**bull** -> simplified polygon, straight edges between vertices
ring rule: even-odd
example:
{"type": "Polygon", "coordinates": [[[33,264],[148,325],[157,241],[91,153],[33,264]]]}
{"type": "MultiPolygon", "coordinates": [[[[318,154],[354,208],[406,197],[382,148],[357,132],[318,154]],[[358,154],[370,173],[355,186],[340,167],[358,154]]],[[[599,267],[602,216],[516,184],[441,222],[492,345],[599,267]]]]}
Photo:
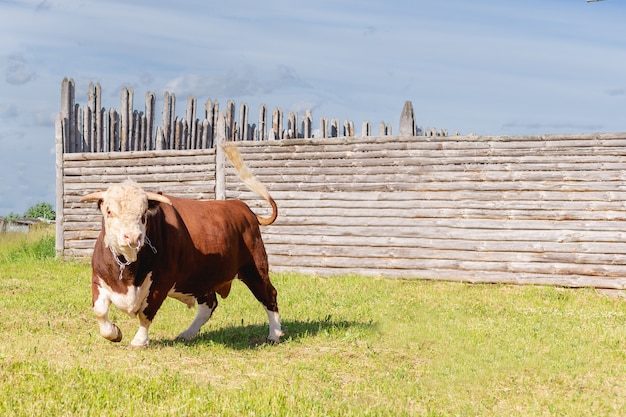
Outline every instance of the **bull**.
{"type": "Polygon", "coordinates": [[[109,320],[108,313],[111,303],[132,317],[139,317],[139,327],[130,345],[136,347],[149,346],[149,328],[164,300],[169,296],[190,306],[198,305],[196,316],[187,329],[179,334],[177,338],[187,341],[193,338],[212,315],[218,304],[216,294],[224,298],[228,297],[233,279],[240,279],[264,307],[269,321],[269,341],[280,342],[282,335],[277,300],[277,291],[270,282],[268,261],[259,226],[272,224],[278,215],[277,205],[267,190],[246,167],[236,147],[230,145],[222,147],[243,182],[253,191],[262,196],[272,207],[272,214],[266,218],[255,215],[247,205],[240,200],[204,201],[181,198],[146,191],[132,181],[110,186],[106,191],[93,192],[81,198],[81,202],[96,201],[102,214],[102,228],[95,244],[92,259],[92,305],[101,336],[113,342],[122,341],[122,330],[109,320]]]}

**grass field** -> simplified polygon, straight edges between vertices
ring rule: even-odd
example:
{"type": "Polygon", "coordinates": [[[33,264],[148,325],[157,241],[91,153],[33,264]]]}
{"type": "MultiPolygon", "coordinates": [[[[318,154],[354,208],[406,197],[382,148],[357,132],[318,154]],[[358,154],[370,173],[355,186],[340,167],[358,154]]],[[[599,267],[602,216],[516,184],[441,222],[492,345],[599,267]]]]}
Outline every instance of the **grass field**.
{"type": "Polygon", "coordinates": [[[278,289],[282,320],[288,334],[284,343],[277,345],[264,344],[268,320],[262,308],[239,282],[195,340],[185,343],[171,340],[192,321],[195,311],[174,300],[166,301],[151,328],[151,346],[143,351],[128,347],[138,323],[112,308],[112,317],[124,333],[124,340],[117,345],[100,338],[90,308],[90,267],[86,264],[55,261],[53,233],[44,230],[28,235],[0,235],[0,416],[522,416],[626,416],[626,306],[621,299],[608,298],[591,289],[582,290],[376,279],[354,276],[330,278],[278,273],[271,278],[278,289]]]}

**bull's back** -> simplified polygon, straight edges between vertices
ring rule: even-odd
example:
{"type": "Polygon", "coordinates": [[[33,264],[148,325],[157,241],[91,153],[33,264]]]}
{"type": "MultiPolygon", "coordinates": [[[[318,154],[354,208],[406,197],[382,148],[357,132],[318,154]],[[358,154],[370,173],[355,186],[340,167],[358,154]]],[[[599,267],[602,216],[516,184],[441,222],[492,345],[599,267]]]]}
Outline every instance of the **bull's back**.
{"type": "Polygon", "coordinates": [[[226,252],[236,246],[242,237],[260,234],[257,217],[244,202],[237,200],[211,201],[181,199],[167,196],[172,200],[172,206],[184,224],[195,247],[207,253],[216,252],[226,252]]]}

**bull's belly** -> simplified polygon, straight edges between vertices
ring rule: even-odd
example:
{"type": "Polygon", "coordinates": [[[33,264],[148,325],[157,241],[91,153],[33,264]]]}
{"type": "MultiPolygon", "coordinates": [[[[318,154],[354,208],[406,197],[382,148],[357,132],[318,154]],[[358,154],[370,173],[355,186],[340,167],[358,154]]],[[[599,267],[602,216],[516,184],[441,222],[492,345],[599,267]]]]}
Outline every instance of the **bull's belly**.
{"type": "Polygon", "coordinates": [[[195,296],[177,291],[175,287],[168,292],[168,296],[177,300],[180,301],[185,304],[190,308],[195,306],[197,299],[195,296]]]}
{"type": "Polygon", "coordinates": [[[146,300],[152,283],[152,272],[150,272],[140,286],[131,285],[127,287],[127,290],[125,294],[115,292],[104,280],[100,279],[100,296],[104,295],[108,297],[115,306],[132,317],[134,317],[142,310],[146,308],[147,304],[146,300]]]}

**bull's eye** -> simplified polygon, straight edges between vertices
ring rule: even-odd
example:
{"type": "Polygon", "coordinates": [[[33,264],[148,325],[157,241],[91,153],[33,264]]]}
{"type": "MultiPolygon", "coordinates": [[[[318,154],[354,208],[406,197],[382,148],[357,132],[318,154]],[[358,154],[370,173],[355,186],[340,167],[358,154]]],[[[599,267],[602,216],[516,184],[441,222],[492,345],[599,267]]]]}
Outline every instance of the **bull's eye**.
{"type": "Polygon", "coordinates": [[[141,217],[141,223],[144,224],[146,223],[147,219],[146,213],[145,215],[144,213],[141,217]]]}
{"type": "Polygon", "coordinates": [[[110,209],[111,208],[107,208],[107,209],[106,213],[108,218],[113,217],[112,213],[110,209]]]}

